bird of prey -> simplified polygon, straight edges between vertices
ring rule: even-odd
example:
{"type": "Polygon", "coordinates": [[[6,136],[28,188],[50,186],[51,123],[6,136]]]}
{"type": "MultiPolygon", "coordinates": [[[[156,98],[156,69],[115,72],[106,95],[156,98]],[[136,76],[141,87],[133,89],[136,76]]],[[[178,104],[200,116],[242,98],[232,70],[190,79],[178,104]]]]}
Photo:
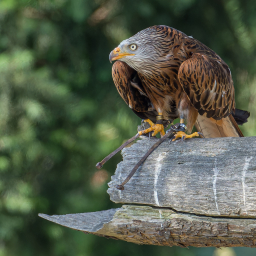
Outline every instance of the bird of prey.
{"type": "Polygon", "coordinates": [[[179,118],[182,125],[186,122],[188,132],[191,133],[194,124],[198,132],[188,135],[181,131],[177,132],[175,139],[180,138],[190,138],[196,136],[202,133],[205,138],[213,137],[242,137],[243,135],[236,123],[243,124],[249,116],[249,112],[235,109],[235,96],[231,72],[227,64],[212,50],[197,40],[187,35],[182,32],[168,26],[158,25],[143,30],[131,37],[123,41],[110,53],[109,58],[110,62],[117,60],[113,65],[112,70],[112,74],[115,85],[119,93],[123,99],[136,114],[150,124],[150,128],[140,132],[141,135],[153,131],[153,136],[160,132],[162,137],[165,133],[164,128],[166,124],[171,123],[174,119],[179,118]]]}

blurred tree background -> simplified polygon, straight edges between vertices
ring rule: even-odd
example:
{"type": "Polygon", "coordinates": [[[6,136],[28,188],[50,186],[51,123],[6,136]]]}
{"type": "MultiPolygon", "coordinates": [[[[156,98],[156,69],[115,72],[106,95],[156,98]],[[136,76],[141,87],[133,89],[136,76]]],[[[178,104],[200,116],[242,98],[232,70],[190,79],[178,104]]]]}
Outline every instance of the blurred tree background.
{"type": "MultiPolygon", "coordinates": [[[[108,182],[115,169],[116,165],[121,159],[120,155],[115,157],[99,172],[94,165],[136,132],[137,125],[140,121],[129,109],[118,94],[111,78],[111,65],[108,60],[109,52],[124,39],[147,27],[158,24],[163,24],[176,28],[206,44],[220,55],[231,68],[235,85],[237,107],[251,112],[250,121],[241,128],[247,137],[256,134],[256,112],[254,107],[256,99],[256,2],[252,0],[217,0],[213,1],[193,0],[42,0],[0,0],[0,7],[0,246],[0,256],[61,255],[93,256],[98,255],[131,255],[138,256],[165,255],[190,256],[221,255],[213,248],[174,248],[151,246],[140,246],[120,241],[110,240],[67,229],[39,218],[37,213],[64,214],[95,211],[118,207],[110,201],[106,191],[108,182]]],[[[256,255],[256,249],[239,248],[229,251],[226,255],[256,255]]]]}

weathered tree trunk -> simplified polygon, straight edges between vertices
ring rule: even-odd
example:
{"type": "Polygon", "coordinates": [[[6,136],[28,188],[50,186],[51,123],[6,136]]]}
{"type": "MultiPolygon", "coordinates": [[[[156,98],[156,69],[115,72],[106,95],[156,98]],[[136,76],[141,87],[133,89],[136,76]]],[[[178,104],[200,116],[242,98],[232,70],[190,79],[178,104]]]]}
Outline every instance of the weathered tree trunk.
{"type": "Polygon", "coordinates": [[[113,209],[101,212],[52,216],[41,214],[41,217],[65,226],[85,232],[141,244],[192,246],[204,247],[209,246],[239,246],[256,247],[256,137],[246,138],[193,139],[182,142],[173,142],[167,141],[162,144],[151,154],[143,165],[125,186],[123,191],[117,190],[115,186],[122,182],[134,166],[151,146],[155,143],[157,139],[144,139],[123,150],[124,160],[118,164],[117,170],[110,183],[108,192],[112,201],[119,203],[128,203],[133,205],[124,206],[119,209],[113,209]],[[144,204],[147,206],[137,206],[133,204],[144,204]]]}

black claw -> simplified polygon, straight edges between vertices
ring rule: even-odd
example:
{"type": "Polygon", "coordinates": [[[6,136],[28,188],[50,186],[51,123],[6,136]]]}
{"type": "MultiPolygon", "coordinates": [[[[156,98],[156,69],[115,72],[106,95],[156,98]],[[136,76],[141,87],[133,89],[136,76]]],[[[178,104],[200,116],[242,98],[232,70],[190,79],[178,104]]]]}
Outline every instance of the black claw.
{"type": "Polygon", "coordinates": [[[200,132],[197,133],[202,136],[204,138],[206,137],[200,132]]]}

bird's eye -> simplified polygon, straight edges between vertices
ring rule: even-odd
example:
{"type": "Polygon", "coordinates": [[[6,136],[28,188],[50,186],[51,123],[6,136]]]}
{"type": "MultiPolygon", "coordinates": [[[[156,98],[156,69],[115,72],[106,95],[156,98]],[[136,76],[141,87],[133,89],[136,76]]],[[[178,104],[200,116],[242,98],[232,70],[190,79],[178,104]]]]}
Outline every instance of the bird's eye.
{"type": "Polygon", "coordinates": [[[137,49],[137,45],[136,44],[132,44],[128,47],[133,51],[135,51],[137,49]]]}

